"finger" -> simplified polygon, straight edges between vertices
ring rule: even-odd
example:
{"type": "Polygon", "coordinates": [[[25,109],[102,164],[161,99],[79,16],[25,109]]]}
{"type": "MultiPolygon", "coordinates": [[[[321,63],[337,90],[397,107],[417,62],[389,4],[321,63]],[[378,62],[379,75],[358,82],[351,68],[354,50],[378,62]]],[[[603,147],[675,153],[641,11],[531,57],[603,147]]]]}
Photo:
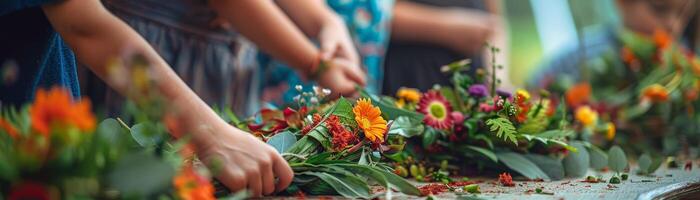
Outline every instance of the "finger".
{"type": "Polygon", "coordinates": [[[335,53],[336,55],[336,50],[338,49],[338,45],[339,45],[337,41],[332,39],[325,39],[321,38],[321,59],[323,60],[327,60],[332,58],[335,53]]]}
{"type": "Polygon", "coordinates": [[[275,187],[276,191],[279,192],[287,188],[291,183],[294,176],[294,174],[291,168],[288,164],[282,157],[278,155],[274,155],[273,158],[273,167],[276,177],[277,175],[278,181],[275,187]]]}
{"type": "Polygon", "coordinates": [[[343,57],[349,60],[353,63],[358,63],[360,62],[357,49],[356,48],[353,43],[349,41],[345,41],[340,44],[338,48],[340,49],[337,52],[340,57],[343,57]]]}
{"type": "Polygon", "coordinates": [[[260,197],[262,194],[262,178],[260,172],[256,169],[250,169],[246,174],[246,175],[248,179],[248,188],[251,193],[252,197],[260,197]]]}
{"type": "Polygon", "coordinates": [[[226,167],[226,168],[222,170],[221,175],[217,176],[219,181],[221,182],[233,192],[237,192],[245,188],[247,184],[244,173],[239,169],[234,169],[230,167],[226,167]]]}
{"type": "Polygon", "coordinates": [[[261,174],[262,178],[262,189],[263,195],[268,195],[272,194],[275,190],[274,172],[273,171],[271,158],[266,158],[266,160],[262,160],[260,163],[261,174]]]}
{"type": "Polygon", "coordinates": [[[345,70],[344,74],[351,80],[361,86],[365,86],[366,82],[366,74],[359,68],[361,67],[350,67],[350,69],[349,70],[345,70]]]}

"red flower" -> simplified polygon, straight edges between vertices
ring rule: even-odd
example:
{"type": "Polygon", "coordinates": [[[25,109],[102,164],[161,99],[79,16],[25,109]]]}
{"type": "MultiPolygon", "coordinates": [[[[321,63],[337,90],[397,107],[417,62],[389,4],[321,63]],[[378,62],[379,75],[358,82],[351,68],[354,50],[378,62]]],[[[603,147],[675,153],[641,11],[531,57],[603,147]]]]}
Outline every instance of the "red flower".
{"type": "Polygon", "coordinates": [[[508,173],[501,173],[503,174],[499,174],[499,178],[498,180],[501,184],[502,185],[508,187],[512,187],[516,185],[513,183],[511,175],[508,173]]]}
{"type": "Polygon", "coordinates": [[[421,97],[416,110],[425,115],[424,120],[423,120],[427,125],[437,129],[441,129],[446,130],[451,128],[453,124],[453,121],[449,115],[452,112],[451,107],[447,100],[438,91],[432,90],[421,97]]]}
{"type": "Polygon", "coordinates": [[[19,134],[17,130],[14,126],[4,119],[2,118],[0,118],[0,129],[4,130],[12,139],[18,139],[16,138],[20,135],[19,134]]]}
{"type": "Polygon", "coordinates": [[[312,128],[316,127],[320,122],[322,118],[319,114],[314,114],[313,116],[313,120],[312,124],[305,126],[302,130],[302,134],[305,135],[309,132],[310,132],[312,128]]]}
{"type": "Polygon", "coordinates": [[[214,194],[215,189],[209,180],[204,177],[200,176],[192,167],[186,165],[180,172],[173,180],[173,185],[177,192],[178,198],[185,200],[202,200],[215,199],[214,194]]]}
{"type": "Polygon", "coordinates": [[[35,100],[29,109],[31,120],[31,125],[34,130],[43,135],[48,136],[54,126],[62,127],[71,126],[75,127],[84,132],[90,132],[95,129],[96,123],[95,118],[91,111],[91,105],[89,100],[85,99],[81,101],[73,101],[68,91],[59,87],[55,87],[47,91],[41,88],[36,92],[35,100]]]}
{"type": "Polygon", "coordinates": [[[26,199],[39,200],[48,200],[53,199],[50,194],[48,188],[40,183],[34,182],[24,182],[14,187],[13,187],[8,196],[8,200],[22,200],[26,199]]]}
{"type": "Polygon", "coordinates": [[[326,121],[326,124],[332,136],[332,143],[334,150],[339,151],[343,150],[349,145],[356,143],[357,139],[354,134],[347,130],[340,122],[339,118],[335,115],[330,115],[326,121]]]}

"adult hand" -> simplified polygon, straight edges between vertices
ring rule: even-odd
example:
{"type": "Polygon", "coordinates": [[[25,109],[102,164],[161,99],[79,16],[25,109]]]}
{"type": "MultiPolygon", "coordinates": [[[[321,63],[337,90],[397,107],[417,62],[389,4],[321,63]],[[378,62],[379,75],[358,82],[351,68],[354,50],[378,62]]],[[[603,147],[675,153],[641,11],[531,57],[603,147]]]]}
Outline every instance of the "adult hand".
{"type": "Polygon", "coordinates": [[[360,63],[358,54],[351,37],[343,20],[337,16],[334,16],[323,23],[319,32],[318,39],[321,46],[321,60],[328,60],[336,57],[345,59],[354,64],[358,64],[360,63]]]}
{"type": "Polygon", "coordinates": [[[269,195],[274,192],[278,192],[288,187],[292,180],[294,175],[292,170],[286,161],[277,153],[275,149],[249,134],[222,122],[211,126],[202,126],[197,128],[198,133],[194,139],[197,150],[197,154],[202,161],[210,167],[221,182],[233,191],[248,189],[254,197],[259,197],[263,195],[269,195]]]}
{"type": "Polygon", "coordinates": [[[355,96],[358,92],[355,87],[357,85],[364,87],[366,83],[366,75],[357,65],[346,59],[339,58],[335,58],[325,62],[328,65],[326,70],[320,74],[317,80],[318,84],[322,87],[330,89],[335,97],[339,95],[344,96],[355,96]]]}

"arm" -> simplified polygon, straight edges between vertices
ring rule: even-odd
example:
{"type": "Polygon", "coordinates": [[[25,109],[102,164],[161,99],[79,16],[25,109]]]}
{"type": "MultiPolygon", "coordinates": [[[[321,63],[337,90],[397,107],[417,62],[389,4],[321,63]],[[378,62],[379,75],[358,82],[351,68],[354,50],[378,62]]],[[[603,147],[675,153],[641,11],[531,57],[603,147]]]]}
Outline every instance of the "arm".
{"type": "Polygon", "coordinates": [[[318,38],[321,45],[322,54],[323,59],[329,59],[334,56],[339,56],[347,59],[355,63],[359,63],[359,56],[344,22],[332,9],[328,7],[324,0],[307,0],[303,1],[293,0],[276,0],[277,4],[283,9],[304,33],[313,38],[318,38]]]}
{"type": "Polygon", "coordinates": [[[490,14],[464,9],[432,7],[404,1],[398,1],[394,8],[394,14],[392,24],[392,40],[405,41],[409,41],[439,45],[450,48],[456,51],[468,54],[479,52],[482,48],[484,43],[492,31],[490,14]]]}
{"type": "MultiPolygon", "coordinates": [[[[283,61],[299,71],[302,76],[308,75],[317,69],[310,69],[320,60],[328,61],[329,68],[317,80],[322,87],[330,88],[335,94],[350,95],[355,93],[355,84],[365,86],[365,75],[357,65],[357,63],[347,58],[334,58],[330,60],[320,57],[319,51],[292,22],[271,0],[239,0],[235,1],[225,0],[210,0],[211,7],[216,10],[220,17],[229,22],[236,30],[255,43],[262,49],[274,57],[283,61]]],[[[296,1],[300,4],[307,1],[296,1]]]]}
{"type": "MultiPolygon", "coordinates": [[[[115,81],[108,78],[106,63],[116,55],[120,55],[128,48],[144,55],[152,64],[150,69],[157,75],[155,90],[150,92],[162,94],[167,99],[166,106],[168,110],[186,132],[192,134],[192,141],[196,147],[199,158],[206,162],[216,159],[222,162],[224,167],[218,177],[229,187],[234,190],[251,189],[255,195],[270,194],[276,189],[281,190],[289,185],[293,176],[293,172],[286,162],[274,149],[250,135],[227,124],[221,119],[192,91],[185,84],[143,39],[137,33],[106,10],[99,1],[66,0],[59,3],[43,6],[44,12],[54,28],[72,48],[80,62],[86,65],[110,86],[123,94],[127,93],[128,86],[119,84],[115,81]],[[275,186],[275,177],[279,178],[279,182],[275,186]]],[[[132,96],[133,99],[141,96],[132,96]]]]}

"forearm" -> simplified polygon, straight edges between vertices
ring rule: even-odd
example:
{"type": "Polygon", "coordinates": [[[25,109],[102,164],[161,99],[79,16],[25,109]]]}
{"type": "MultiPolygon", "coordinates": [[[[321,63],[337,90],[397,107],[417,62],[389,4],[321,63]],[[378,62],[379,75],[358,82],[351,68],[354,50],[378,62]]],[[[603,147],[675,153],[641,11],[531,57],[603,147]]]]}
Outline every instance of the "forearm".
{"type": "MultiPolygon", "coordinates": [[[[128,89],[135,87],[129,84],[123,85],[109,76],[107,66],[109,61],[123,54],[127,50],[142,54],[151,63],[150,68],[155,76],[155,86],[151,92],[163,95],[168,114],[177,118],[179,122],[190,123],[197,121],[209,121],[214,122],[221,119],[192,91],[187,86],[148,44],[145,40],[129,27],[107,11],[96,1],[65,1],[56,5],[44,6],[44,11],[54,27],[74,51],[79,62],[87,66],[111,87],[121,93],[137,101],[144,96],[136,95],[128,95],[128,89]]],[[[189,133],[197,134],[194,128],[198,126],[197,124],[181,124],[189,133]]]]}
{"type": "Polygon", "coordinates": [[[326,4],[325,0],[305,0],[301,1],[297,0],[276,0],[277,3],[307,36],[314,38],[317,37],[323,25],[327,23],[342,23],[342,21],[326,4]]]}
{"type": "Polygon", "coordinates": [[[405,41],[420,42],[441,45],[447,43],[444,38],[448,38],[446,34],[449,32],[447,29],[449,25],[445,23],[447,21],[440,18],[445,14],[438,9],[424,6],[411,2],[399,1],[395,4],[392,22],[391,21],[392,31],[391,36],[392,40],[405,41]]]}
{"type": "Polygon", "coordinates": [[[261,49],[274,57],[283,61],[299,71],[303,74],[308,74],[311,66],[317,61],[319,52],[317,48],[311,42],[284,14],[272,1],[262,0],[238,0],[234,1],[226,0],[210,0],[211,7],[215,9],[220,16],[231,23],[237,31],[253,42],[261,49]]]}

